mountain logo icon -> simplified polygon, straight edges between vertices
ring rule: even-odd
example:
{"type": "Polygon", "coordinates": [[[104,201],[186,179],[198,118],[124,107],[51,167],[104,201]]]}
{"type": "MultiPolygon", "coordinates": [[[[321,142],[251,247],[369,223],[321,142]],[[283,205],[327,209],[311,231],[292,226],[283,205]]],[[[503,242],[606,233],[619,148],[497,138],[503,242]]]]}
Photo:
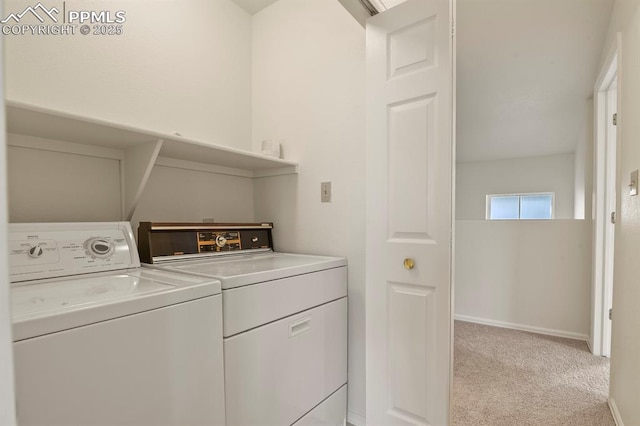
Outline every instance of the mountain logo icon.
{"type": "Polygon", "coordinates": [[[59,11],[57,8],[53,7],[49,9],[39,2],[36,6],[30,6],[26,8],[20,13],[17,14],[13,13],[9,14],[6,18],[0,21],[0,23],[5,24],[12,20],[16,23],[19,23],[25,16],[30,14],[34,16],[41,23],[45,22],[45,17],[47,17],[57,24],[58,20],[54,13],[58,15],[59,11]]]}

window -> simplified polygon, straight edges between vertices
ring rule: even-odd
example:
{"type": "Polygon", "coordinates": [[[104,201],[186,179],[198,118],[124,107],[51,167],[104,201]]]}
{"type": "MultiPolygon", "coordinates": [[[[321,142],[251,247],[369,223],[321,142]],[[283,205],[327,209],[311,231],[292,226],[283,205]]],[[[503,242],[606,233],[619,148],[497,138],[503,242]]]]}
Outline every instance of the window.
{"type": "Polygon", "coordinates": [[[488,220],[551,219],[554,217],[554,193],[532,193],[528,194],[509,194],[487,195],[486,217],[488,220]]]}

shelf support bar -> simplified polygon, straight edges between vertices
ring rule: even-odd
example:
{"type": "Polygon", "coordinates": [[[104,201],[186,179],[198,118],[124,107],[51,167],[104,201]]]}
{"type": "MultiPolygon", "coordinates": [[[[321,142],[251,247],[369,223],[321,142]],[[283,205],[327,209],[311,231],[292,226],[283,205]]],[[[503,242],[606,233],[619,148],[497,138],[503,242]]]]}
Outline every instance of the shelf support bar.
{"type": "Polygon", "coordinates": [[[124,168],[124,199],[125,215],[124,219],[130,221],[133,216],[138,203],[146,185],[163,143],[163,139],[159,139],[155,142],[150,142],[125,149],[124,168]]]}

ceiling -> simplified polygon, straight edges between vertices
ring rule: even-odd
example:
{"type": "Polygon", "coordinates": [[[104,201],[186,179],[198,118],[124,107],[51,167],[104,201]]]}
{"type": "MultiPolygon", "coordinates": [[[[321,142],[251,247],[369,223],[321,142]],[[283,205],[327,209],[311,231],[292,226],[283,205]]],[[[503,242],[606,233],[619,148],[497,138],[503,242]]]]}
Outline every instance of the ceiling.
{"type": "MultiPolygon", "coordinates": [[[[586,100],[591,97],[598,70],[599,61],[614,0],[457,0],[456,32],[457,38],[457,78],[456,121],[457,162],[466,162],[561,154],[575,151],[578,140],[585,137],[586,125],[586,100]]],[[[278,0],[232,0],[249,13],[255,14],[278,0]]],[[[402,1],[394,0],[377,0],[376,5],[382,3],[388,8],[402,1]]]]}
{"type": "Polygon", "coordinates": [[[278,0],[233,0],[236,4],[252,15],[258,12],[276,2],[278,0]]]}
{"type": "Polygon", "coordinates": [[[600,57],[614,0],[458,0],[456,25],[457,39],[457,157],[459,162],[476,161],[559,154],[575,151],[577,141],[584,136],[586,129],[586,100],[591,96],[597,75],[600,57]]]}

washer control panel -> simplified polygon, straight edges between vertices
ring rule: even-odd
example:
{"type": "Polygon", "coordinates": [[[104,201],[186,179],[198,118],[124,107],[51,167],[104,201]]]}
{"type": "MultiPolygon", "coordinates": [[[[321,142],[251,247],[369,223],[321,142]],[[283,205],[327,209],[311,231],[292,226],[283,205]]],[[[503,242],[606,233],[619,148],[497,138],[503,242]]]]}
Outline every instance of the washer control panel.
{"type": "Polygon", "coordinates": [[[9,255],[10,277],[12,282],[49,278],[87,273],[133,268],[140,265],[129,222],[116,222],[118,223],[46,224],[9,224],[9,255]]]}

